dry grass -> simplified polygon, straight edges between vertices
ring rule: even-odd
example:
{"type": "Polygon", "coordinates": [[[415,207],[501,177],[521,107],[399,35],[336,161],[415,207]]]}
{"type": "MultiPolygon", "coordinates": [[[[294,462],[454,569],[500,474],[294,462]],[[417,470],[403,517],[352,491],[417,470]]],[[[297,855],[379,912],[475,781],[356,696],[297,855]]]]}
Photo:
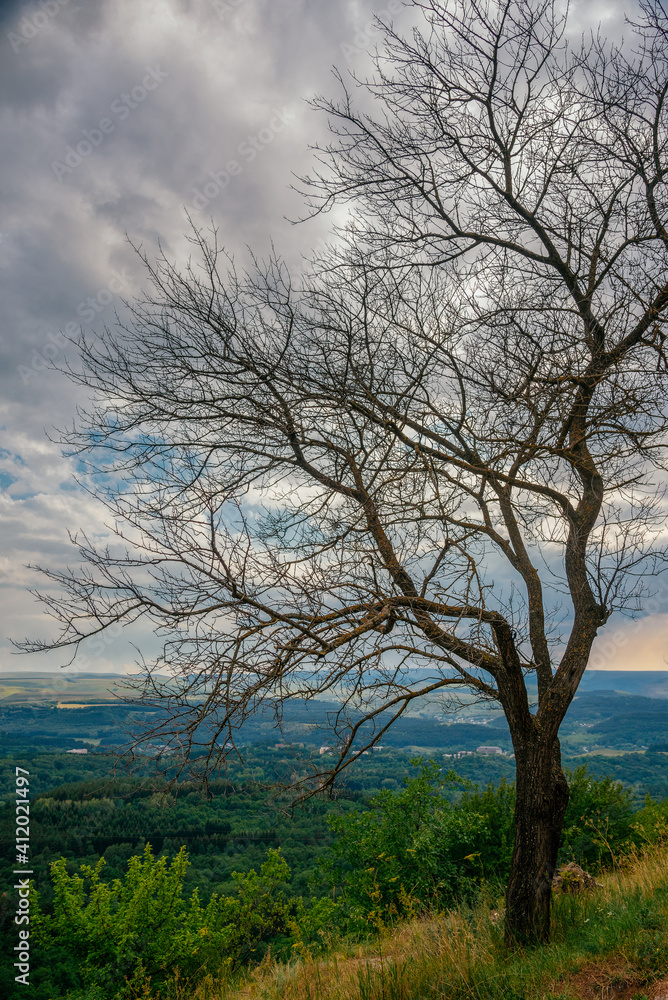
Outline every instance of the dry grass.
{"type": "Polygon", "coordinates": [[[281,965],[268,959],[236,983],[208,978],[191,991],[183,986],[177,991],[179,1000],[433,1000],[448,998],[480,1000],[536,1000],[545,998],[624,997],[649,1000],[661,988],[658,981],[668,973],[668,851],[666,847],[626,858],[616,871],[601,878],[602,887],[584,896],[555,898],[553,942],[548,946],[510,955],[503,947],[501,914],[489,902],[471,911],[460,910],[419,919],[388,929],[366,945],[337,944],[324,958],[303,957],[281,965]]]}

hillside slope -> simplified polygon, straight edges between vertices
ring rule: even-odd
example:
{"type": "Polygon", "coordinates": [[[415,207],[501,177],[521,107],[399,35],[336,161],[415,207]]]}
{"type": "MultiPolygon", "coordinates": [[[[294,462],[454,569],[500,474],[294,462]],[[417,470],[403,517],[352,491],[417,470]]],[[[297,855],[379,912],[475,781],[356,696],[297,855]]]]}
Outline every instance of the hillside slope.
{"type": "Polygon", "coordinates": [[[486,1000],[583,1000],[596,997],[608,1000],[668,1000],[668,844],[627,862],[618,871],[601,877],[601,887],[584,896],[555,895],[553,942],[548,946],[509,957],[502,944],[502,913],[493,899],[473,911],[456,911],[440,916],[418,919],[382,931],[377,941],[358,947],[333,946],[327,957],[316,960],[307,955],[287,965],[264,962],[248,978],[236,984],[208,981],[195,992],[182,991],[183,1000],[318,1000],[432,1000],[443,998],[486,1000]]]}

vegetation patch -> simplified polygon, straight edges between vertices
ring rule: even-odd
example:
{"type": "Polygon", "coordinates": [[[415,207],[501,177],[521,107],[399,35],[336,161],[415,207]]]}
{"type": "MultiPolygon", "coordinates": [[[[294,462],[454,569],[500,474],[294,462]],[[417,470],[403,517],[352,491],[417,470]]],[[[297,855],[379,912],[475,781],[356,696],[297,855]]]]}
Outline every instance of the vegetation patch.
{"type": "Polygon", "coordinates": [[[588,895],[555,897],[552,944],[509,954],[503,946],[500,924],[494,917],[493,900],[483,899],[475,906],[415,919],[386,930],[374,942],[347,949],[339,944],[325,960],[314,961],[311,957],[287,964],[264,963],[241,982],[210,979],[182,997],[187,1000],[302,1000],[438,1000],[577,1000],[624,998],[631,1000],[663,1000],[668,991],[668,852],[665,847],[649,853],[630,855],[617,870],[601,877],[603,885],[588,895]]]}

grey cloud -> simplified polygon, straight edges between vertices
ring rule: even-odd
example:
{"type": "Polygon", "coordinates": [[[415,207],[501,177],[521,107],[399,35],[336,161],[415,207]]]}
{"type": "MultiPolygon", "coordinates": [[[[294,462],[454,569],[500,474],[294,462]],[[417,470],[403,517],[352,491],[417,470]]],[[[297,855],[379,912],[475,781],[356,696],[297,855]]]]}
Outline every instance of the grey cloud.
{"type": "MultiPolygon", "coordinates": [[[[103,536],[103,515],[84,498],[63,487],[71,470],[45,438],[45,430],[71,422],[76,402],[83,399],[61,375],[45,368],[66,357],[60,330],[98,329],[121,303],[119,294],[106,305],[110,274],[125,270],[132,276],[131,298],[143,280],[124,234],[151,247],[160,238],[169,253],[182,251],[185,222],[181,207],[192,202],[193,192],[235,157],[244,169],[197,214],[196,224],[206,225],[212,215],[231,249],[243,254],[247,242],[265,249],[272,236],[295,256],[325,230],[316,225],[295,230],[282,218],[298,206],[288,187],[293,169],[302,167],[306,148],[319,124],[302,99],[329,86],[329,69],[361,17],[358,4],[300,0],[276,4],[267,0],[168,2],[158,5],[127,0],[83,4],[71,0],[46,20],[42,16],[27,40],[11,45],[7,33],[20,34],[40,10],[38,4],[3,4],[0,70],[0,287],[3,303],[0,385],[2,389],[0,483],[14,481],[1,497],[0,542],[8,564],[2,587],[13,583],[11,600],[5,603],[14,635],[34,630],[38,612],[24,588],[28,578],[22,564],[39,559],[61,566],[73,557],[66,529],[83,525],[103,536]],[[289,107],[296,116],[248,161],[239,152],[240,144],[268,128],[276,110],[289,107]],[[115,125],[76,165],[77,147],[106,117],[115,125]],[[156,65],[167,74],[156,88],[125,100],[156,65]],[[70,146],[72,170],[54,172],[53,161],[64,163],[70,146]],[[91,322],[86,304],[91,297],[103,306],[91,322]]],[[[44,668],[42,660],[30,658],[32,668],[44,668]]]]}
{"type": "MultiPolygon", "coordinates": [[[[104,516],[86,499],[61,487],[71,470],[45,438],[44,428],[67,424],[84,395],[45,365],[64,358],[60,331],[73,325],[97,330],[142,284],[142,275],[125,235],[151,248],[160,239],[169,254],[185,253],[183,208],[232,160],[241,168],[193,214],[194,222],[205,227],[212,216],[230,250],[243,256],[248,243],[265,252],[271,238],[292,262],[327,232],[327,219],[293,227],[283,218],[300,215],[300,200],[289,188],[293,171],[303,172],[311,159],[307,146],[325,135],[325,122],[303,100],[317,92],[332,93],[331,65],[347,68],[346,54],[364,32],[373,11],[387,8],[384,0],[167,0],[67,0],[18,48],[7,36],[42,8],[36,3],[0,3],[0,289],[3,303],[1,356],[0,469],[19,480],[0,498],[0,545],[10,554],[15,586],[11,603],[12,633],[24,634],[34,622],[35,608],[23,590],[26,574],[19,567],[40,551],[60,566],[72,557],[66,530],[82,522],[102,536],[104,516]],[[126,270],[131,277],[129,287],[106,301],[113,274],[126,270]],[[145,75],[157,65],[166,75],[155,88],[140,94],[145,75]],[[271,121],[286,107],[294,117],[270,137],[271,121]],[[259,144],[253,159],[243,149],[250,136],[259,144]],[[58,172],[52,163],[66,163],[69,146],[71,169],[58,172]],[[102,308],[91,311],[85,305],[91,297],[102,308]],[[113,130],[101,132],[101,120],[110,120],[113,130]],[[91,144],[90,152],[76,152],[81,142],[91,144]],[[20,450],[24,468],[10,457],[20,450]]],[[[610,30],[622,31],[623,3],[602,3],[599,13],[610,30]]],[[[592,4],[576,6],[577,30],[592,22],[592,4]]],[[[32,669],[44,669],[43,661],[31,660],[32,669]]]]}

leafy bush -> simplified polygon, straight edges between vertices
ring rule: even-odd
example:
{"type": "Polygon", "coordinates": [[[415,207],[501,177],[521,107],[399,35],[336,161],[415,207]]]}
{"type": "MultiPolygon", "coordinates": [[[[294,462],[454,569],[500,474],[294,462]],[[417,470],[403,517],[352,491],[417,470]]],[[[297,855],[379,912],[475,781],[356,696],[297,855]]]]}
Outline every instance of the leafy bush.
{"type": "Polygon", "coordinates": [[[285,900],[284,886],[291,874],[279,851],[270,851],[259,873],[236,874],[237,895],[228,897],[213,896],[207,906],[202,906],[196,889],[187,901],[183,896],[183,880],[189,861],[184,847],[169,864],[166,858],[156,859],[148,844],[142,857],[131,857],[125,877],[108,883],[103,880],[104,858],[94,866],[82,865],[80,873],[68,874],[65,858],[51,865],[55,899],[52,915],[43,914],[37,900],[34,923],[36,938],[45,950],[45,958],[78,970],[70,985],[87,989],[97,985],[105,995],[115,995],[120,987],[135,989],[148,981],[161,979],[177,966],[181,975],[190,976],[208,968],[233,967],[252,960],[263,944],[289,932],[294,906],[285,900]]]}
{"type": "Polygon", "coordinates": [[[477,850],[478,854],[479,878],[498,885],[505,884],[509,873],[514,841],[515,784],[508,782],[504,779],[496,786],[490,784],[484,790],[466,791],[460,800],[458,808],[462,811],[480,816],[484,821],[480,830],[477,850]]]}
{"type": "MultiPolygon", "coordinates": [[[[452,771],[444,775],[435,763],[419,763],[419,770],[402,791],[383,790],[371,799],[367,810],[329,819],[330,827],[337,836],[324,867],[329,884],[340,891],[353,919],[379,921],[433,907],[439,908],[471,899],[484,883],[500,889],[508,878],[514,838],[515,785],[504,781],[483,790],[467,788],[457,804],[450,803],[443,793],[463,783],[452,771]]],[[[635,826],[631,793],[611,778],[593,779],[584,766],[569,774],[570,799],[561,840],[560,861],[573,860],[596,872],[640,840],[635,826]]]]}
{"type": "Polygon", "coordinates": [[[330,828],[338,835],[324,864],[327,881],[333,888],[340,887],[351,914],[365,921],[378,921],[434,906],[444,906],[471,893],[481,875],[479,843],[485,835],[486,817],[472,808],[456,808],[442,795],[446,788],[462,783],[451,771],[444,775],[434,762],[420,765],[416,778],[405,779],[405,788],[398,792],[383,790],[371,799],[368,810],[330,818],[330,828]]]}
{"type": "Polygon", "coordinates": [[[616,859],[638,841],[634,826],[633,793],[609,776],[594,780],[588,773],[585,765],[568,774],[570,797],[561,838],[560,861],[573,860],[589,871],[597,871],[614,863],[616,859]]]}
{"type": "Polygon", "coordinates": [[[640,841],[644,843],[662,843],[668,840],[668,799],[657,802],[653,801],[648,794],[645,800],[644,807],[635,814],[633,828],[640,841]]]}

